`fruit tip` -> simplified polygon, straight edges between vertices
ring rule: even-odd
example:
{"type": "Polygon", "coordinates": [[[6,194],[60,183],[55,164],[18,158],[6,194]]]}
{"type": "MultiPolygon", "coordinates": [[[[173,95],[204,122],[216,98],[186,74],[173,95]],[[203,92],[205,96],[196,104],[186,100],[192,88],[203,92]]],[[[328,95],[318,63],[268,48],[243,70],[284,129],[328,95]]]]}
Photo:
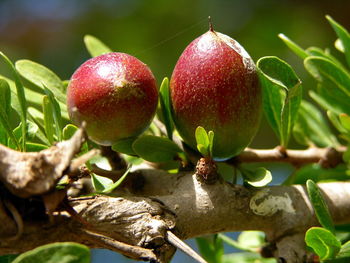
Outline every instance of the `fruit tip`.
{"type": "Polygon", "coordinates": [[[209,30],[212,32],[214,32],[213,25],[212,26],[211,16],[208,16],[209,26],[209,30]]]}

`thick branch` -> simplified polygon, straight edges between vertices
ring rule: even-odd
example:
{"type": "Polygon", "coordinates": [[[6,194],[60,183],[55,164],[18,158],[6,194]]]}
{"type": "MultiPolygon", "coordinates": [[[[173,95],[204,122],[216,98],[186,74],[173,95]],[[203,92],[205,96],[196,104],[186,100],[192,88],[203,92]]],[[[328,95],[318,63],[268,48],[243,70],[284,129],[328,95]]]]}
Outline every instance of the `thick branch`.
{"type": "MultiPolygon", "coordinates": [[[[170,229],[183,239],[219,232],[249,230],[261,230],[266,232],[270,242],[278,242],[276,255],[288,258],[287,254],[294,255],[296,253],[286,253],[284,244],[278,241],[285,241],[287,236],[300,235],[309,227],[318,224],[304,187],[300,186],[276,186],[259,189],[249,189],[219,181],[211,185],[201,184],[194,175],[188,174],[170,175],[164,172],[153,170],[142,170],[145,181],[144,187],[136,192],[127,194],[133,196],[127,197],[126,193],[119,192],[125,196],[116,198],[103,196],[75,199],[70,202],[73,207],[93,228],[92,230],[133,246],[148,248],[156,248],[163,245],[166,239],[166,230],[170,229]]],[[[74,241],[85,243],[91,247],[102,246],[87,239],[80,234],[80,223],[73,221],[66,215],[57,215],[55,225],[44,224],[36,222],[25,222],[23,238],[16,241],[0,241],[0,254],[13,253],[18,253],[42,244],[57,241],[74,241]]],[[[320,184],[335,223],[350,223],[350,183],[343,183],[339,182],[320,184]]],[[[298,259],[289,262],[298,262],[305,252],[299,252],[298,259]]],[[[0,233],[4,233],[5,224],[1,224],[0,233]]]]}

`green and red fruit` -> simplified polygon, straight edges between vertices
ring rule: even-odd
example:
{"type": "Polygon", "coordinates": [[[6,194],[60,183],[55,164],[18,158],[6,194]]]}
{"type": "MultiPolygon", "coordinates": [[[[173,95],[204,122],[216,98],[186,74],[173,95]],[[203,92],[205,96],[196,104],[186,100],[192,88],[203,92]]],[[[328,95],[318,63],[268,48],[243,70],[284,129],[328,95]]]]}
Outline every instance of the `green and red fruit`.
{"type": "Polygon", "coordinates": [[[195,129],[199,126],[204,127],[207,131],[214,130],[213,157],[218,160],[224,160],[239,154],[251,141],[258,129],[262,111],[262,96],[255,64],[251,58],[241,45],[233,39],[221,33],[211,30],[199,37],[189,44],[180,57],[174,69],[170,83],[174,122],[179,133],[185,142],[196,150],[195,129]]]}
{"type": "Polygon", "coordinates": [[[158,101],[158,92],[155,79],[150,69],[146,65],[136,58],[130,55],[123,53],[108,53],[88,60],[77,69],[72,76],[67,91],[67,105],[70,118],[74,124],[79,125],[84,121],[86,122],[86,130],[91,140],[102,145],[111,145],[122,139],[136,136],[142,133],[150,124],[155,114],[158,101]]]}

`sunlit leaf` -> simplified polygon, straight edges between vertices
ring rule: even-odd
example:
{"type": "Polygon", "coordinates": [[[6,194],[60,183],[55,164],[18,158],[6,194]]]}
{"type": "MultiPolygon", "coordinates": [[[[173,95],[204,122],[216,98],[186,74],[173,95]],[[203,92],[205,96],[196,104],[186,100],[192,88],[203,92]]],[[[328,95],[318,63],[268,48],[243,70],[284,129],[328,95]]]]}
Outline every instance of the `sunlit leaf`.
{"type": "Polygon", "coordinates": [[[315,253],[319,256],[321,260],[330,259],[334,258],[337,255],[341,248],[341,244],[337,239],[331,232],[326,229],[318,227],[311,227],[306,233],[305,237],[305,241],[308,246],[313,249],[315,253]]]}
{"type": "Polygon", "coordinates": [[[62,139],[62,128],[63,130],[62,124],[62,120],[60,107],[53,93],[48,89],[44,86],[44,89],[46,94],[48,98],[48,105],[51,106],[52,111],[53,115],[53,118],[55,126],[56,135],[59,141],[63,140],[62,139]]]}
{"type": "Polygon", "coordinates": [[[91,35],[85,35],[84,38],[84,42],[86,47],[88,51],[92,57],[95,57],[103,54],[112,52],[112,50],[100,40],[95,37],[91,35]]]}
{"type": "Polygon", "coordinates": [[[171,107],[169,89],[169,82],[168,78],[164,78],[161,84],[160,89],[160,101],[163,119],[164,119],[164,123],[166,127],[168,139],[172,140],[172,136],[174,128],[174,127],[171,114],[171,107]]]}
{"type": "Polygon", "coordinates": [[[20,60],[16,62],[15,66],[20,75],[28,81],[33,84],[38,88],[42,90],[43,84],[54,93],[57,99],[61,102],[65,104],[66,100],[65,89],[61,79],[53,72],[49,69],[42,65],[32,61],[23,59],[25,60],[20,60]]]}
{"type": "Polygon", "coordinates": [[[38,247],[32,250],[26,252],[18,256],[12,263],[31,263],[35,262],[40,263],[49,262],[72,263],[90,263],[90,249],[84,245],[76,243],[70,242],[64,242],[60,243],[54,243],[38,247]]]}
{"type": "Polygon", "coordinates": [[[47,138],[51,145],[53,144],[55,140],[54,137],[54,123],[53,112],[53,108],[50,101],[48,96],[44,96],[43,99],[43,104],[44,124],[45,131],[47,138]]]}
{"type": "Polygon", "coordinates": [[[255,187],[261,187],[265,186],[272,181],[272,177],[271,172],[263,167],[252,167],[242,166],[241,165],[240,170],[246,182],[251,185],[255,187]]]}
{"type": "Polygon", "coordinates": [[[334,45],[336,48],[338,50],[343,53],[345,52],[345,49],[343,44],[341,40],[339,38],[335,41],[334,45]]]}
{"type": "Polygon", "coordinates": [[[27,107],[27,103],[23,85],[21,81],[18,73],[14,65],[13,64],[6,55],[1,52],[0,51],[0,56],[2,59],[7,65],[11,71],[15,80],[15,82],[16,92],[19,104],[21,122],[23,123],[22,128],[22,145],[21,150],[24,151],[26,150],[26,135],[27,107]]]}
{"type": "Polygon", "coordinates": [[[222,257],[224,254],[224,249],[222,239],[218,238],[218,235],[211,235],[209,236],[196,238],[196,242],[200,252],[204,259],[209,263],[221,263],[222,261],[222,257]]]}
{"type": "Polygon", "coordinates": [[[297,55],[301,58],[304,59],[308,56],[309,56],[308,52],[301,48],[301,47],[286,36],[284,34],[280,34],[278,35],[281,40],[297,55]]]}
{"type": "Polygon", "coordinates": [[[14,135],[12,130],[10,121],[9,116],[11,108],[11,95],[10,88],[6,80],[2,79],[0,79],[0,134],[1,142],[3,145],[7,145],[8,137],[10,138],[15,146],[18,150],[21,149],[20,145],[17,139],[14,135]]]}
{"type": "Polygon", "coordinates": [[[350,66],[350,35],[349,33],[343,26],[336,22],[333,18],[328,15],[327,14],[326,18],[329,22],[333,28],[341,42],[344,49],[345,56],[349,66],[350,66]]]}
{"type": "Polygon", "coordinates": [[[259,75],[263,90],[263,106],[266,117],[271,126],[280,139],[280,144],[286,147],[288,143],[293,125],[297,116],[297,112],[300,104],[302,93],[301,82],[291,67],[285,62],[276,57],[264,57],[258,60],[257,65],[259,71],[259,75]]]}

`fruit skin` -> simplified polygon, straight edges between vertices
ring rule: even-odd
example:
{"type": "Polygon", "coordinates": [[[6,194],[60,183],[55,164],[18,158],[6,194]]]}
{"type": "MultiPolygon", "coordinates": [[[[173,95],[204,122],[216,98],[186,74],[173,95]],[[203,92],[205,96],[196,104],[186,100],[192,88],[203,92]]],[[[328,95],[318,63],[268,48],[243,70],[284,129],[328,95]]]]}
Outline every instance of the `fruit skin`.
{"type": "Polygon", "coordinates": [[[196,149],[195,130],[198,126],[203,126],[207,131],[214,130],[213,158],[217,160],[224,160],[237,155],[250,143],[258,129],[262,111],[262,96],[255,64],[243,47],[237,42],[226,35],[211,30],[199,37],[189,44],[180,57],[173,72],[170,84],[173,115],[176,128],[183,139],[192,148],[196,149]]]}
{"type": "Polygon", "coordinates": [[[86,123],[86,130],[91,140],[99,144],[108,146],[113,144],[119,140],[139,135],[149,126],[155,114],[158,101],[158,92],[155,79],[150,69],[146,65],[136,58],[130,55],[123,53],[108,53],[88,60],[77,69],[72,76],[67,91],[67,104],[69,115],[73,123],[80,125],[84,120],[86,123]]]}

